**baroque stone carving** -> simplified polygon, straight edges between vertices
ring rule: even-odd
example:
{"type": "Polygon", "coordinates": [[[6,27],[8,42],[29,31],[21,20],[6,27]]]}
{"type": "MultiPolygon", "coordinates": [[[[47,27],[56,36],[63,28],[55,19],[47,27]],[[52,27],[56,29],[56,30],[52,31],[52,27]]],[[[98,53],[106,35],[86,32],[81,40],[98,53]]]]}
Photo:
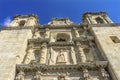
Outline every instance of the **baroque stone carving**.
{"type": "Polygon", "coordinates": [[[43,43],[41,47],[41,51],[40,54],[41,54],[40,58],[40,62],[41,64],[45,64],[46,62],[47,50],[47,44],[45,43],[43,43]]]}
{"type": "Polygon", "coordinates": [[[41,77],[41,72],[39,71],[37,71],[35,76],[34,79],[37,80],[42,80],[41,77]]]}
{"type": "Polygon", "coordinates": [[[84,80],[90,80],[90,76],[87,69],[83,69],[83,74],[84,80]]]}
{"type": "Polygon", "coordinates": [[[30,48],[27,50],[27,53],[24,61],[23,62],[24,64],[28,64],[29,63],[31,58],[34,53],[34,49],[30,48]]]}
{"type": "Polygon", "coordinates": [[[17,75],[15,80],[25,80],[24,77],[25,75],[23,71],[20,71],[17,75]]]}
{"type": "Polygon", "coordinates": [[[104,68],[100,68],[100,71],[102,76],[104,80],[109,80],[109,76],[107,72],[106,72],[104,68]]]}
{"type": "Polygon", "coordinates": [[[58,52],[57,61],[55,62],[60,63],[66,63],[66,61],[64,53],[62,49],[61,49],[59,53],[58,52]]]}
{"type": "Polygon", "coordinates": [[[58,76],[58,80],[65,80],[65,74],[62,74],[58,76]]]}
{"type": "Polygon", "coordinates": [[[81,62],[86,62],[86,57],[83,50],[82,45],[81,47],[80,43],[77,43],[77,44],[79,51],[81,62]]]}

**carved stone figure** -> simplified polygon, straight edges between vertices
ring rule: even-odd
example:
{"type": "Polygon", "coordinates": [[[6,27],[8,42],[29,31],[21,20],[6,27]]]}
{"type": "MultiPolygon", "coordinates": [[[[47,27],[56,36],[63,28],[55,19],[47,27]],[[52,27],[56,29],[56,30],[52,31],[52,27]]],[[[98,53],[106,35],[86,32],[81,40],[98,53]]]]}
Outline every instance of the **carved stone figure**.
{"type": "Polygon", "coordinates": [[[65,80],[65,75],[63,74],[58,76],[58,80],[65,80]]]}
{"type": "Polygon", "coordinates": [[[83,69],[83,74],[84,80],[90,80],[90,76],[87,69],[83,69]]]}
{"type": "Polygon", "coordinates": [[[108,79],[109,77],[109,76],[103,67],[102,69],[101,67],[100,71],[103,78],[105,80],[110,80],[108,79]]]}
{"type": "Polygon", "coordinates": [[[16,79],[17,80],[25,80],[24,77],[25,75],[23,71],[21,71],[17,74],[16,79]]]}
{"type": "Polygon", "coordinates": [[[37,72],[36,73],[35,80],[41,80],[41,72],[39,71],[37,72]]]}
{"type": "Polygon", "coordinates": [[[66,62],[65,55],[63,51],[64,50],[60,50],[60,52],[58,54],[57,59],[57,63],[66,62]]]}
{"type": "Polygon", "coordinates": [[[83,49],[80,44],[81,43],[77,43],[79,51],[81,62],[86,62],[86,57],[84,53],[83,49]]]}

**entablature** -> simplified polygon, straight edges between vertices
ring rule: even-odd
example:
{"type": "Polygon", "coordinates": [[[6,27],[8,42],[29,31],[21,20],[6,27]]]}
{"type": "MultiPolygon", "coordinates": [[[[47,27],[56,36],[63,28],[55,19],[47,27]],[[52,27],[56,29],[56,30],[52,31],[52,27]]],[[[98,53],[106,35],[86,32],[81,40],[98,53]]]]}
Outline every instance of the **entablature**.
{"type": "Polygon", "coordinates": [[[79,64],[75,65],[52,65],[38,64],[37,63],[31,64],[17,64],[16,68],[18,72],[19,71],[41,71],[54,70],[65,70],[63,69],[68,70],[77,70],[75,69],[79,70],[85,68],[89,70],[94,70],[99,68],[103,68],[107,67],[108,63],[107,61],[96,61],[91,63],[87,62],[84,62],[86,63],[80,62],[79,64]]]}

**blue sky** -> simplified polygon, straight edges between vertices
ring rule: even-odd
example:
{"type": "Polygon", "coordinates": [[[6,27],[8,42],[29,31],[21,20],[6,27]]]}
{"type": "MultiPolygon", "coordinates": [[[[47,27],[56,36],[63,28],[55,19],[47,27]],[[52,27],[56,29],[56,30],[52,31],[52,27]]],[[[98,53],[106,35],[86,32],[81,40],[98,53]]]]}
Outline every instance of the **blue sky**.
{"type": "Polygon", "coordinates": [[[80,23],[81,21],[82,14],[85,12],[99,11],[106,11],[110,17],[114,22],[120,22],[120,0],[0,0],[0,25],[8,25],[11,20],[12,20],[14,15],[18,14],[22,14],[25,15],[33,13],[39,16],[39,23],[42,24],[46,24],[52,19],[50,18],[55,18],[55,17],[59,18],[64,17],[69,17],[72,21],[76,23],[80,23]]]}

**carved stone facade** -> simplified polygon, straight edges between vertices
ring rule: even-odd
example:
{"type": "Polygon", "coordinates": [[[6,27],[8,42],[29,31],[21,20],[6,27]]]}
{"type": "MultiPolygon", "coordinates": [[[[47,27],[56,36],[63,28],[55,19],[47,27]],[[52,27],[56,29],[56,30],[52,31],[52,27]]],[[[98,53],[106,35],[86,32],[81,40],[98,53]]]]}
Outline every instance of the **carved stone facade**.
{"type": "MultiPolygon", "coordinates": [[[[109,46],[105,45],[101,41],[106,37],[102,38],[102,34],[109,29],[108,32],[114,27],[115,29],[113,30],[118,30],[115,28],[120,28],[118,24],[114,24],[106,14],[107,13],[101,12],[93,13],[89,12],[84,14],[82,24],[76,24],[70,21],[69,18],[55,18],[46,25],[39,25],[37,16],[33,15],[33,14],[25,16],[19,15],[15,16],[9,27],[3,28],[0,34],[5,40],[9,39],[10,41],[6,43],[4,41],[4,43],[0,42],[3,46],[2,46],[1,50],[0,50],[4,57],[12,59],[13,58],[15,58],[14,67],[13,67],[8,70],[14,70],[12,75],[5,78],[4,77],[5,73],[2,77],[0,74],[0,80],[52,80],[120,80],[119,76],[118,76],[120,73],[118,72],[120,68],[116,68],[120,66],[118,62],[120,61],[116,61],[116,66],[115,63],[112,63],[111,59],[114,55],[111,58],[108,54],[103,48],[107,47],[109,46]],[[5,45],[5,44],[8,45],[6,53],[5,54],[2,50],[5,45]],[[13,52],[17,52],[13,54],[15,55],[9,54],[13,57],[5,56],[8,55],[9,51],[13,52]],[[11,33],[14,35],[9,37],[5,37],[9,34],[6,33],[11,33]],[[11,48],[12,44],[16,41],[16,46],[14,46],[11,48]],[[17,39],[11,38],[11,37],[15,37],[17,39]],[[14,31],[16,33],[14,33],[10,31],[14,31]],[[22,42],[17,42],[20,40],[22,42]],[[4,37],[1,35],[4,34],[4,37]],[[15,47],[14,51],[13,49],[15,47]],[[25,45],[20,45],[23,44],[25,45]],[[23,46],[25,47],[20,47],[23,46]]],[[[117,31],[115,35],[114,31],[112,36],[110,34],[111,42],[119,44],[119,38],[114,37],[117,33],[117,31]]],[[[108,47],[109,51],[115,52],[109,48],[108,47]]],[[[115,59],[113,59],[113,62],[115,62],[115,59]]],[[[8,65],[9,68],[12,65],[8,65]]],[[[119,54],[119,50],[117,54],[119,54]]],[[[6,64],[9,64],[9,60],[8,63],[6,64]]],[[[9,73],[11,72],[6,72],[9,73]]]]}

